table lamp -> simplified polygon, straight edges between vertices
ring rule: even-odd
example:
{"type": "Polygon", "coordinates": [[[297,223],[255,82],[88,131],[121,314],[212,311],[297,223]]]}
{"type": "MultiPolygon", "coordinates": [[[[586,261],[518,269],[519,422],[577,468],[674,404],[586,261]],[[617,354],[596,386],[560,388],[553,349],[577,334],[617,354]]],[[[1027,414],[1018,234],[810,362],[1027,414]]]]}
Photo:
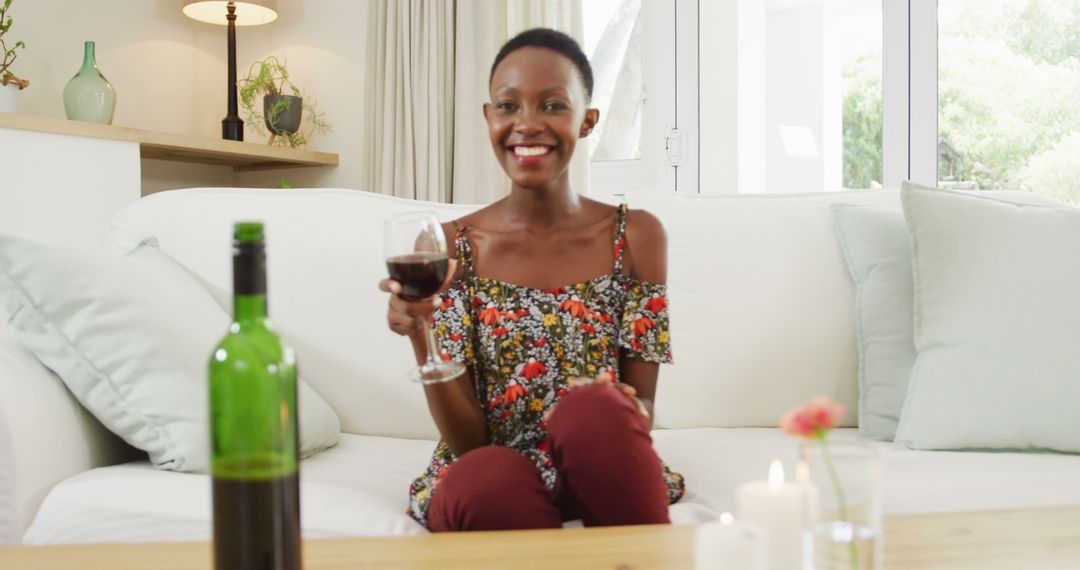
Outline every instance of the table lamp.
{"type": "Polygon", "coordinates": [[[207,23],[228,25],[228,72],[227,87],[228,104],[227,115],[222,121],[222,139],[243,141],[243,121],[238,114],[236,66],[236,26],[253,26],[272,22],[277,19],[276,0],[249,0],[237,1],[215,0],[184,0],[183,13],[190,18],[207,23]]]}

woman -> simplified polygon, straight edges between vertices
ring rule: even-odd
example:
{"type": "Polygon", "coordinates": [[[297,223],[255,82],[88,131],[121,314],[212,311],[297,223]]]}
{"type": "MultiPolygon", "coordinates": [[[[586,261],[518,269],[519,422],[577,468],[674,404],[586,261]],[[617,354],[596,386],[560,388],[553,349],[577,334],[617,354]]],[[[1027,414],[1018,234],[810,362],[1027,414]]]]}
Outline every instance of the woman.
{"type": "Polygon", "coordinates": [[[569,186],[568,169],[577,144],[596,126],[600,112],[588,107],[593,81],[590,65],[576,42],[560,32],[538,28],[521,33],[501,48],[490,74],[491,101],[483,108],[494,153],[512,182],[510,195],[443,228],[455,237],[451,257],[457,260],[457,276],[439,298],[418,302],[402,300],[399,283],[385,279],[379,286],[390,295],[389,328],[410,338],[420,362],[425,350],[422,326],[432,312],[442,354],[466,364],[469,372],[453,381],[424,387],[430,410],[442,436],[428,469],[411,485],[409,514],[433,531],[484,530],[559,527],[564,520],[582,518],[585,525],[669,523],[667,507],[684,493],[683,478],[663,465],[652,448],[649,434],[659,363],[671,362],[665,290],[667,241],[661,223],[649,213],[618,208],[576,195],[569,186]]]}

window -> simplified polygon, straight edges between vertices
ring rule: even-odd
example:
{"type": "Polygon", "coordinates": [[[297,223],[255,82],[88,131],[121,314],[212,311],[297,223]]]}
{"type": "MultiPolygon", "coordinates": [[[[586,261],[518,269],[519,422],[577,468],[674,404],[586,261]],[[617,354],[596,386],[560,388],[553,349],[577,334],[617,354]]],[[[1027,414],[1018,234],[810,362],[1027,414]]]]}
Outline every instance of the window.
{"type": "Polygon", "coordinates": [[[722,2],[699,2],[699,126],[701,191],[765,193],[813,191],[879,187],[882,182],[882,0],[733,0],[722,2]]]}
{"type": "Polygon", "coordinates": [[[937,161],[940,186],[963,189],[1019,189],[1032,191],[1075,204],[1080,203],[1080,100],[1080,0],[938,0],[938,130],[937,161]]]}
{"type": "Polygon", "coordinates": [[[676,0],[589,0],[582,3],[584,27],[584,47],[594,71],[593,105],[601,111],[600,122],[588,140],[590,152],[590,192],[598,194],[622,193],[636,190],[675,191],[678,162],[669,160],[667,149],[669,131],[675,127],[675,50],[676,42],[675,15],[676,0]]]}
{"type": "Polygon", "coordinates": [[[642,120],[644,88],[642,69],[642,48],[641,0],[594,0],[584,3],[585,49],[593,68],[594,78],[593,105],[600,110],[602,119],[589,139],[591,161],[636,160],[641,158],[642,120]]]}

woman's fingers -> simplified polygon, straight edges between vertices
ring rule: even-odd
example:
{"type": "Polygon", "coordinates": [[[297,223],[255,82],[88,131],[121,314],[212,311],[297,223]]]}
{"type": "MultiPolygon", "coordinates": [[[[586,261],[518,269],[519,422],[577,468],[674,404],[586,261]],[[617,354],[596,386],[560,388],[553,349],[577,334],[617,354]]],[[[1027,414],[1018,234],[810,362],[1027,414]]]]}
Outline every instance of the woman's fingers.
{"type": "Polygon", "coordinates": [[[391,330],[399,335],[409,335],[421,329],[422,325],[427,319],[442,302],[440,297],[435,297],[414,301],[404,299],[400,295],[402,288],[400,283],[395,280],[387,278],[379,281],[379,289],[390,294],[388,302],[388,323],[391,330]]]}
{"type": "Polygon", "coordinates": [[[431,314],[441,303],[441,299],[437,297],[415,301],[406,300],[395,294],[390,296],[389,304],[391,311],[401,313],[413,317],[423,317],[431,314]]]}
{"type": "Polygon", "coordinates": [[[382,291],[396,294],[400,292],[400,284],[395,280],[388,278],[379,281],[379,289],[382,291]]]}
{"type": "Polygon", "coordinates": [[[418,322],[415,318],[410,318],[391,312],[388,316],[388,322],[391,330],[400,335],[407,336],[414,332],[418,327],[418,322]]]}
{"type": "Polygon", "coordinates": [[[636,397],[636,389],[632,386],[622,383],[618,383],[613,386],[625,395],[629,397],[636,397]]]}

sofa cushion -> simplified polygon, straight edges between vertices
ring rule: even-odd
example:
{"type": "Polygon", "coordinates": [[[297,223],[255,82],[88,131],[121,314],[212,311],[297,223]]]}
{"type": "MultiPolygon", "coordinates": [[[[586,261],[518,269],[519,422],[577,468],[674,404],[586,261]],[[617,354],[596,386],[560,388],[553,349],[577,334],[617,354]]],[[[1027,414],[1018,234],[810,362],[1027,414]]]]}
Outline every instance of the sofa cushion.
{"type": "MultiPolygon", "coordinates": [[[[901,211],[839,203],[832,206],[838,235],[850,273],[856,286],[855,319],[859,356],[859,398],[858,421],[860,436],[872,439],[889,441],[893,439],[906,395],[909,376],[916,357],[912,335],[913,285],[911,266],[910,233],[901,211]]],[[[1028,192],[1005,191],[979,191],[978,194],[1019,204],[1058,206],[1056,201],[1028,192]]]]}
{"type": "MultiPolygon", "coordinates": [[[[209,467],[206,367],[213,346],[227,331],[229,318],[194,278],[149,240],[122,255],[64,241],[41,241],[0,234],[0,302],[10,315],[9,324],[28,349],[61,378],[84,406],[108,428],[134,446],[149,453],[151,461],[160,468],[204,473],[209,467]]],[[[324,401],[301,381],[299,387],[300,448],[304,456],[334,445],[340,432],[338,420],[324,401]]]]}
{"type": "Polygon", "coordinates": [[[903,215],[894,211],[836,203],[833,208],[838,235],[856,288],[856,330],[859,353],[859,395],[858,426],[861,437],[885,441],[892,441],[906,394],[909,374],[915,359],[915,352],[911,331],[911,299],[913,294],[909,237],[903,215]]]}
{"type": "MultiPolygon", "coordinates": [[[[95,469],[63,481],[50,493],[23,540],[30,544],[151,541],[206,540],[210,537],[210,486],[208,476],[155,471],[144,462],[95,469]]],[[[911,452],[893,444],[880,443],[885,463],[885,512],[889,514],[1018,508],[1080,504],[1080,457],[1001,453],[911,452]]],[[[413,534],[425,531],[405,514],[408,483],[424,468],[435,442],[344,434],[338,446],[301,463],[301,489],[304,536],[312,537],[413,534]]],[[[765,478],[770,460],[781,457],[790,469],[796,456],[796,440],[774,428],[722,429],[654,430],[654,444],[661,455],[687,478],[687,494],[669,510],[674,523],[692,523],[715,519],[718,513],[733,510],[734,489],[748,480],[765,478]]]]}
{"type": "Polygon", "coordinates": [[[419,202],[352,190],[270,190],[221,188],[171,191],[148,196],[118,213],[111,228],[111,243],[124,250],[146,235],[157,236],[161,249],[198,275],[216,298],[227,301],[231,287],[231,225],[238,219],[260,220],[266,223],[269,303],[275,324],[295,350],[302,377],[328,402],[340,418],[344,432],[430,439],[438,437],[420,386],[406,380],[406,371],[416,364],[408,341],[391,332],[386,325],[387,295],[378,290],[377,283],[387,275],[382,245],[385,216],[424,209],[433,210],[445,221],[471,211],[472,207],[419,202]]]}
{"type": "Polygon", "coordinates": [[[855,425],[857,393],[853,290],[833,227],[830,204],[849,203],[896,209],[900,208],[895,191],[856,191],[800,195],[697,195],[642,193],[627,197],[632,207],[648,209],[664,222],[669,236],[669,292],[674,365],[661,369],[656,404],[656,424],[667,428],[777,426],[785,411],[820,394],[829,394],[851,410],[845,425],[855,425]]]}
{"type": "Polygon", "coordinates": [[[1013,204],[980,196],[910,186],[903,191],[903,205],[912,239],[914,287],[914,342],[918,352],[897,433],[897,440],[920,449],[1035,449],[1080,453],[1080,350],[1080,298],[1075,289],[1080,280],[1080,210],[1067,207],[1039,207],[1013,204]]]}

